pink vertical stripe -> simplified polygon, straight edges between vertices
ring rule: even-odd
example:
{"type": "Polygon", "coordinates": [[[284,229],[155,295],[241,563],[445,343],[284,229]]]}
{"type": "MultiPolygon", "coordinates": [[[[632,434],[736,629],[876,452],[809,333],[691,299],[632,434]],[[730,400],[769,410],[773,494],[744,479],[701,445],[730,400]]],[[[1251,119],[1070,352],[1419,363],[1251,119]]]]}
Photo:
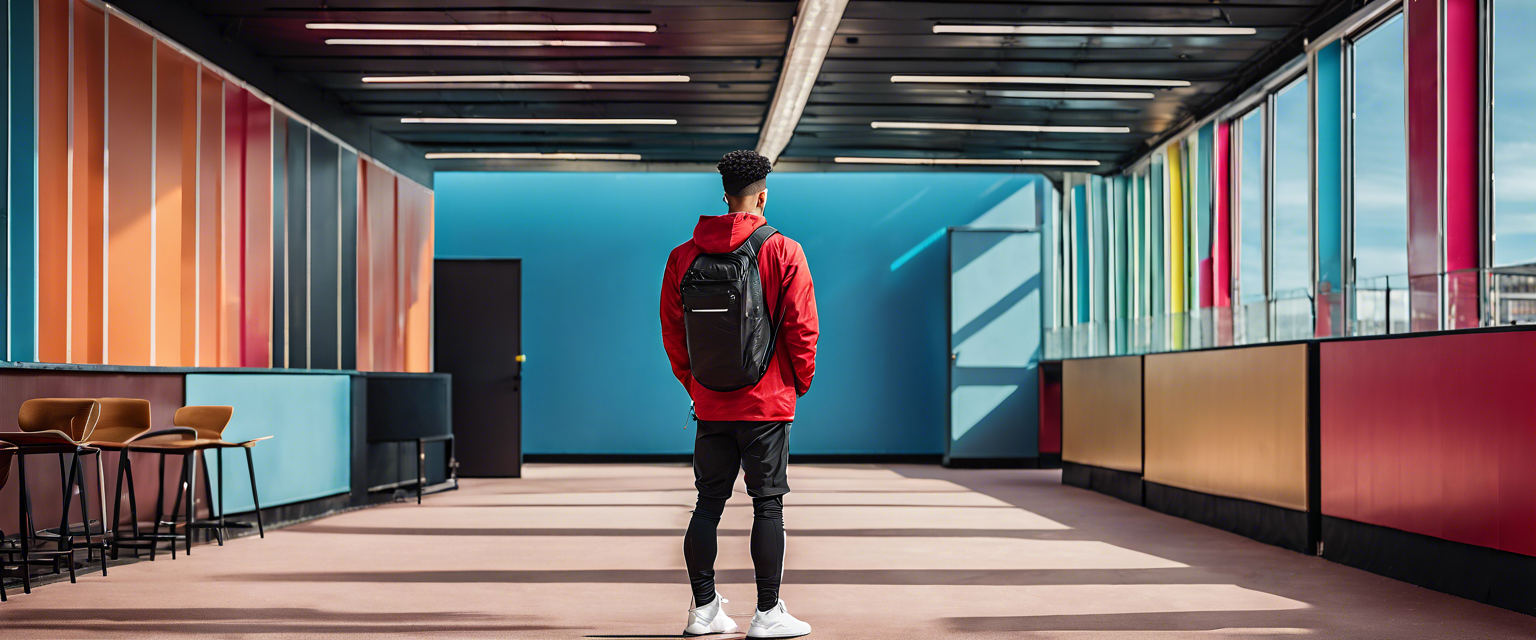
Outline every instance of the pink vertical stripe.
{"type": "Polygon", "coordinates": [[[1231,265],[1230,175],[1231,123],[1225,121],[1218,124],[1215,139],[1216,144],[1214,174],[1216,205],[1213,239],[1213,274],[1215,298],[1214,302],[1216,307],[1231,307],[1231,265]]]}
{"type": "Polygon", "coordinates": [[[1445,270],[1451,273],[1447,281],[1450,310],[1446,329],[1477,327],[1479,323],[1477,281],[1476,272],[1454,273],[1459,271],[1476,269],[1479,265],[1479,130],[1479,25],[1477,0],[1445,0],[1445,6],[1445,212],[1444,232],[1445,270]]]}
{"type": "Polygon", "coordinates": [[[1440,270],[1439,212],[1440,182],[1440,88],[1441,76],[1439,48],[1440,0],[1409,0],[1406,6],[1407,34],[1406,57],[1407,73],[1408,201],[1408,257],[1411,327],[1413,331],[1438,330],[1439,304],[1438,274],[1440,270]]]}

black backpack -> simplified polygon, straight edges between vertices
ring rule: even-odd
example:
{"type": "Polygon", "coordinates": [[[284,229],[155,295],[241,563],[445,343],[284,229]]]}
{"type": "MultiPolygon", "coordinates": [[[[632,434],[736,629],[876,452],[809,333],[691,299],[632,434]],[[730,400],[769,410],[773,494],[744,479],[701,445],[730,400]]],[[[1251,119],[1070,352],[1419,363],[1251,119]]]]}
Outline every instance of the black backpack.
{"type": "Polygon", "coordinates": [[[681,296],[684,309],[687,345],[692,375],[705,388],[719,392],[733,391],[757,384],[765,374],[774,350],[778,324],[769,320],[758,264],[758,251],[778,231],[764,224],[740,246],[730,253],[699,254],[681,278],[681,296]]]}

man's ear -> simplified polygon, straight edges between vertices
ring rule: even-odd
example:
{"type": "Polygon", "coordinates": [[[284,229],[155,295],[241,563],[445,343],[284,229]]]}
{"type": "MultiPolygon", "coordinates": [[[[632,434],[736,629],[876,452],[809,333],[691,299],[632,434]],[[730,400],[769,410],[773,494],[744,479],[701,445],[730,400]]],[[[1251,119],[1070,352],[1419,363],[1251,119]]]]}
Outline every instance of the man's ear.
{"type": "Polygon", "coordinates": [[[764,209],[766,204],[767,194],[767,190],[765,189],[758,193],[757,206],[760,209],[764,209]]]}

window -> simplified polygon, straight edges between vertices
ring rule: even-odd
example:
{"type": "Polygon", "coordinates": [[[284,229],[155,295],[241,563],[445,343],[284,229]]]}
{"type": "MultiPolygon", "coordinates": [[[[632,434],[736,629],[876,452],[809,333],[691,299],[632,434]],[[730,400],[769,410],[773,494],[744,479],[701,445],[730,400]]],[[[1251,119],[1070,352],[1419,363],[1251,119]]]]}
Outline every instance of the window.
{"type": "Polygon", "coordinates": [[[1310,224],[1310,193],[1308,99],[1307,81],[1304,77],[1280,92],[1275,98],[1274,145],[1273,159],[1274,173],[1272,264],[1274,296],[1275,300],[1305,298],[1311,281],[1310,224]]]}
{"type": "Polygon", "coordinates": [[[1536,40],[1531,37],[1529,30],[1536,21],[1536,3],[1518,0],[1497,0],[1493,5],[1493,162],[1496,178],[1493,184],[1494,215],[1493,265],[1498,266],[1527,265],[1536,263],[1536,123],[1536,40]]]}
{"type": "Polygon", "coordinates": [[[1407,181],[1403,31],[1402,17],[1398,16],[1356,41],[1353,48],[1354,106],[1352,123],[1354,239],[1355,281],[1388,276],[1399,276],[1407,274],[1407,181]]]}
{"type": "Polygon", "coordinates": [[[1260,106],[1239,119],[1240,151],[1240,181],[1238,263],[1238,287],[1242,304],[1246,305],[1265,301],[1267,294],[1264,277],[1264,226],[1265,180],[1264,107],[1260,106]]]}
{"type": "Polygon", "coordinates": [[[1349,184],[1353,218],[1354,334],[1367,334],[1406,331],[1408,322],[1406,286],[1407,282],[1408,206],[1406,130],[1405,126],[1404,23],[1400,14],[1354,41],[1351,48],[1353,99],[1352,117],[1347,124],[1350,133],[1351,173],[1349,184]]]}

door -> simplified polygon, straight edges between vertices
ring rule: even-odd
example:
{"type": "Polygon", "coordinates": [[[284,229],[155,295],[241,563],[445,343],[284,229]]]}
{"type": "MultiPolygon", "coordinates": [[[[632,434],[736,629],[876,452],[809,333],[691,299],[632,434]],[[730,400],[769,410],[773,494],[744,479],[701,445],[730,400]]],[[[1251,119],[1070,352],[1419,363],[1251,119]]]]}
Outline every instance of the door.
{"type": "Polygon", "coordinates": [[[521,262],[515,259],[440,259],[435,261],[434,359],[436,371],[452,374],[452,408],[455,454],[460,464],[459,475],[470,477],[519,477],[521,464],[521,408],[520,395],[522,358],[520,322],[521,262]]]}
{"type": "Polygon", "coordinates": [[[1039,232],[956,228],[949,231],[949,318],[950,374],[949,418],[945,465],[998,466],[1034,465],[1038,460],[1038,366],[1041,335],[1041,244],[1039,232]]]}

